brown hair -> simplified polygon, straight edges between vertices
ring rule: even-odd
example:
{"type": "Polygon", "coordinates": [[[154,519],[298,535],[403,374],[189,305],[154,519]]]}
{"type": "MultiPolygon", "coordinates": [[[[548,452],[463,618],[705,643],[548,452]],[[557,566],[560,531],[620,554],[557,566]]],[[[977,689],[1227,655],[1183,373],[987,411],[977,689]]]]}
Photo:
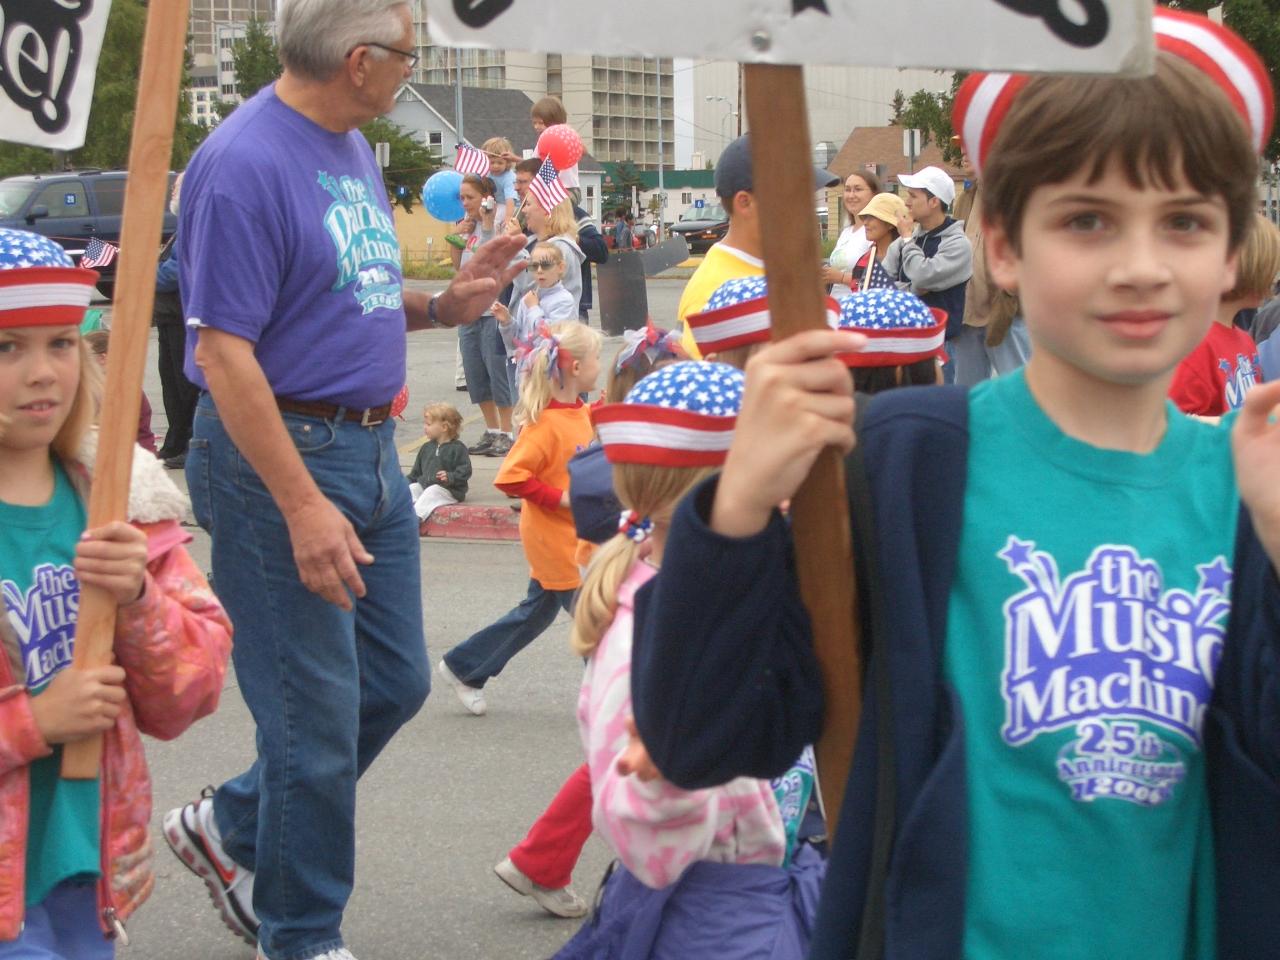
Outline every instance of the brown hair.
{"type": "Polygon", "coordinates": [[[469,185],[478,190],[482,197],[493,197],[496,193],[496,185],[493,179],[487,176],[483,177],[476,174],[468,174],[463,177],[462,185],[469,185]]]}
{"type": "Polygon", "coordinates": [[[746,365],[750,358],[760,351],[767,345],[767,340],[714,352],[714,361],[727,364],[741,370],[745,370],[746,365]]]}
{"type": "Polygon", "coordinates": [[[930,357],[907,365],[874,367],[850,367],[855,391],[869,395],[904,386],[927,386],[941,383],[939,366],[935,358],[930,357]]]}
{"type": "Polygon", "coordinates": [[[856,176],[863,180],[871,190],[873,195],[880,193],[885,192],[882,184],[877,175],[873,172],[864,169],[852,171],[844,180],[845,184],[850,176],[856,176]]]}
{"type": "Polygon", "coordinates": [[[1229,223],[1229,249],[1234,250],[1242,243],[1253,215],[1258,164],[1245,124],[1225,95],[1208,76],[1181,58],[1160,52],[1153,77],[1037,77],[1018,94],[990,150],[990,157],[982,174],[985,221],[1004,229],[1015,251],[1020,251],[1022,222],[1030,196],[1037,187],[1061,183],[1086,170],[1089,184],[1101,180],[1111,162],[1117,162],[1132,187],[1175,189],[1183,179],[1204,196],[1221,196],[1226,204],[1229,223]]]}
{"type": "Polygon", "coordinates": [[[567,112],[559,99],[548,96],[540,99],[531,107],[531,117],[542,121],[545,126],[567,123],[567,112]]]}
{"type": "Polygon", "coordinates": [[[1256,214],[1241,248],[1235,287],[1222,297],[1225,302],[1246,297],[1266,298],[1271,295],[1277,275],[1280,271],[1280,229],[1262,214],[1256,214]]]}
{"type": "Polygon", "coordinates": [[[84,335],[82,338],[89,349],[94,356],[103,356],[107,354],[109,350],[109,343],[110,337],[109,332],[102,330],[98,330],[84,335]]]}
{"type": "Polygon", "coordinates": [[[535,156],[523,159],[515,165],[515,172],[529,173],[536,175],[541,168],[543,161],[535,156]]]}
{"type": "Polygon", "coordinates": [[[456,440],[460,434],[462,423],[462,416],[455,407],[447,403],[437,402],[426,406],[423,411],[424,419],[442,423],[446,428],[449,440],[456,440]]]}

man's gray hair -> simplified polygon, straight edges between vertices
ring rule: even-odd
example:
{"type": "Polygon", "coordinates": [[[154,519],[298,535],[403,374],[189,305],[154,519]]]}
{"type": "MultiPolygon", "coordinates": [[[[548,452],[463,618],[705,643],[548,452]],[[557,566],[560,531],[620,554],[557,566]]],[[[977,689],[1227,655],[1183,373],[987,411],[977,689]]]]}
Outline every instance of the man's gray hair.
{"type": "MultiPolygon", "coordinates": [[[[362,43],[378,43],[394,46],[402,42],[403,28],[400,9],[408,6],[407,0],[280,0],[276,22],[276,33],[280,60],[286,69],[308,79],[322,81],[329,79],[337,71],[352,48],[362,43]]],[[[380,59],[392,55],[375,47],[371,53],[380,59]]]]}

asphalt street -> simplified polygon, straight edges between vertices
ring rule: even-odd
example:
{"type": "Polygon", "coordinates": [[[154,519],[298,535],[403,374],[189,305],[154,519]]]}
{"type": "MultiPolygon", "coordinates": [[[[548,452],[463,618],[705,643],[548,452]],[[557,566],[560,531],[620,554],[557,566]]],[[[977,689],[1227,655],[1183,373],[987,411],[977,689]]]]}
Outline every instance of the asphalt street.
{"type": "MultiPolygon", "coordinates": [[[[582,665],[568,648],[569,618],[563,617],[487,687],[488,715],[468,716],[449,689],[433,675],[433,691],[421,713],[400,732],[361,783],[358,795],[356,883],[343,926],[348,945],[359,960],[415,960],[419,958],[510,958],[520,960],[550,957],[580,922],[554,918],[508,888],[491,872],[583,758],[574,715],[582,665]]],[[[207,898],[203,884],[168,853],[158,825],[162,812],[194,798],[202,787],[238,773],[252,760],[254,727],[230,669],[220,708],[173,743],[146,743],[154,782],[154,840],[158,848],[156,892],[127,926],[132,944],[119,950],[120,960],[249,960],[255,953],[225,930],[207,898]]],[[[421,556],[426,638],[433,666],[447,648],[504,613],[523,596],[529,572],[518,544],[423,539],[421,556]]],[[[439,398],[456,403],[468,422],[464,439],[479,435],[478,412],[453,385],[455,335],[447,330],[409,336],[410,408],[396,432],[406,465],[412,462],[412,442],[420,435],[422,404],[439,398]]],[[[586,898],[594,893],[611,858],[606,847],[593,836],[575,872],[574,887],[586,898]]],[[[657,322],[672,322],[684,280],[650,280],[650,311],[657,322]]],[[[155,408],[154,429],[162,437],[164,425],[153,336],[145,386],[155,408]]],[[[202,531],[194,530],[193,556],[208,569],[209,541],[202,531]]],[[[609,358],[621,341],[610,339],[604,353],[609,358]]],[[[410,283],[420,289],[439,289],[443,284],[410,283]]]]}

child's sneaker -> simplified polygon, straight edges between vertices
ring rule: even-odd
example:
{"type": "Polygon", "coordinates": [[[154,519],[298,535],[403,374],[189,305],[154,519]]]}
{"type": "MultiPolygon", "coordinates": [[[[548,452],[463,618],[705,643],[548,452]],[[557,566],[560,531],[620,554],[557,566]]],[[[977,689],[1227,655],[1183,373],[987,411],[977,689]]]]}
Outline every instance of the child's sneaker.
{"type": "Polygon", "coordinates": [[[489,450],[494,446],[496,438],[500,435],[490,431],[486,431],[482,437],[481,440],[467,448],[468,453],[474,455],[487,455],[489,450]]]}
{"type": "Polygon", "coordinates": [[[214,904],[228,929],[251,945],[257,945],[259,923],[252,906],[254,874],[232,861],[223,850],[213,820],[213,787],[205,787],[200,800],[172,810],[164,815],[162,825],[166,841],[177,857],[206,884],[214,904]]]}
{"type": "Polygon", "coordinates": [[[585,916],[588,911],[588,905],[568,886],[557,888],[549,888],[537,884],[515,866],[508,856],[494,867],[494,872],[511,888],[522,895],[531,896],[544,910],[558,917],[573,919],[585,916]]]}
{"type": "Polygon", "coordinates": [[[446,661],[442,659],[438,668],[442,676],[451,686],[465,708],[472,714],[476,716],[484,715],[487,709],[482,689],[470,686],[461,681],[449,668],[446,661]]]}

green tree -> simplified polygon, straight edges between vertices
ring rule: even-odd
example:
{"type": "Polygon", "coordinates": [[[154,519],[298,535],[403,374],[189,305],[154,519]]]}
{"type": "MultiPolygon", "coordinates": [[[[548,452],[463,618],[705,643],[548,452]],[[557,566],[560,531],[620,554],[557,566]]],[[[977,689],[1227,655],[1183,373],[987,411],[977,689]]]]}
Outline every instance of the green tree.
{"type": "Polygon", "coordinates": [[[378,118],[360,128],[372,148],[378,142],[389,142],[390,164],[383,172],[384,182],[390,202],[401,206],[408,212],[412,211],[414,203],[419,197],[422,185],[428,176],[439,168],[441,159],[419,140],[386,118],[378,118]]]}
{"type": "MultiPolygon", "coordinates": [[[[1224,23],[1238,33],[1257,51],[1270,72],[1273,90],[1280,86],[1280,0],[1171,0],[1170,5],[1191,11],[1204,12],[1222,2],[1224,23]]],[[[1280,108],[1273,124],[1273,136],[1266,149],[1266,157],[1272,161],[1280,160],[1280,108]]]]}
{"type": "MultiPolygon", "coordinates": [[[[231,48],[238,93],[243,100],[248,100],[262,88],[278,79],[282,72],[275,40],[267,25],[255,18],[247,23],[245,37],[236,40],[231,48]]],[[[236,102],[220,101],[218,107],[219,116],[224,118],[235,109],[236,102]]]]}
{"type": "Polygon", "coordinates": [[[899,126],[904,124],[902,120],[906,105],[906,99],[902,89],[896,89],[891,102],[891,112],[890,125],[899,126]]]}
{"type": "Polygon", "coordinates": [[[603,209],[610,211],[623,207],[630,207],[632,200],[632,186],[639,192],[646,189],[646,183],[636,164],[630,160],[622,160],[615,165],[610,181],[602,192],[603,209]]]}
{"type": "MultiPolygon", "coordinates": [[[[967,74],[958,70],[952,76],[949,91],[936,93],[920,89],[913,93],[893,122],[909,129],[918,129],[922,131],[922,148],[932,142],[937,143],[942,151],[944,161],[953,164],[959,163],[962,151],[951,139],[954,134],[951,117],[955,94],[967,74]]],[[[902,97],[902,90],[897,90],[893,101],[896,110],[902,97]]]]}

